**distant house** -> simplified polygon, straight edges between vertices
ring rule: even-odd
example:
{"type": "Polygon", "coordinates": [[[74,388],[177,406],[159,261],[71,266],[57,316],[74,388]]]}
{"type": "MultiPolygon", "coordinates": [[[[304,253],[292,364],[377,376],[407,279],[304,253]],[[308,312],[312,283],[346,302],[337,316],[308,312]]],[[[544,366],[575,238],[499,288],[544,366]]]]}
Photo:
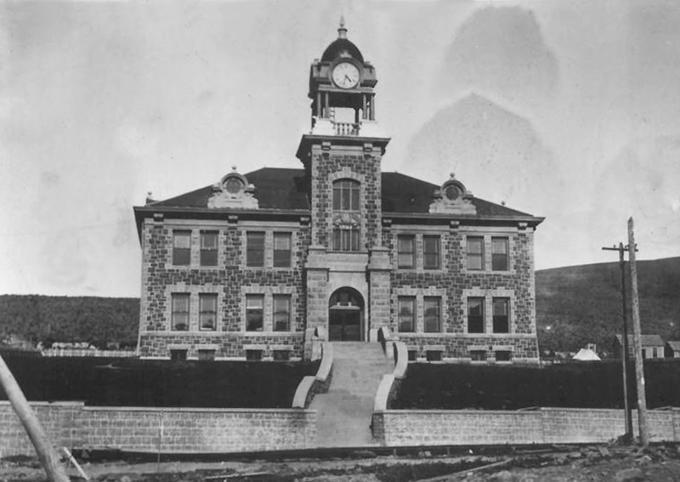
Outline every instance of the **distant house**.
{"type": "Polygon", "coordinates": [[[601,361],[600,357],[596,353],[596,352],[589,347],[580,349],[573,357],[573,360],[580,361],[601,361]]]}
{"type": "Polygon", "coordinates": [[[680,358],[680,341],[669,341],[666,343],[665,354],[666,358],[680,358]]]}
{"type": "MultiPolygon", "coordinates": [[[[646,334],[641,335],[642,353],[644,359],[664,358],[664,349],[665,345],[663,340],[658,334],[646,334]]],[[[618,334],[616,336],[617,343],[616,344],[616,357],[621,358],[623,339],[622,335],[618,334]]],[[[633,336],[628,334],[628,343],[629,355],[632,356],[633,352],[633,336]]]]}

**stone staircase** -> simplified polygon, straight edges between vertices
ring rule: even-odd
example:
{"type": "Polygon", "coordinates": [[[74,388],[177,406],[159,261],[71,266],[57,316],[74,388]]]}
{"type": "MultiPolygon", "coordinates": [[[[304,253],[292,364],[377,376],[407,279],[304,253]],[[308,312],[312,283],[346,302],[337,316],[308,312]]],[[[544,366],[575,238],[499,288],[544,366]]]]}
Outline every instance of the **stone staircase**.
{"type": "Polygon", "coordinates": [[[333,342],[333,365],[331,382],[328,393],[317,394],[312,401],[310,408],[317,411],[317,443],[319,447],[353,447],[378,445],[373,439],[370,427],[375,395],[382,376],[393,371],[393,363],[385,358],[380,343],[352,342],[333,342]]]}

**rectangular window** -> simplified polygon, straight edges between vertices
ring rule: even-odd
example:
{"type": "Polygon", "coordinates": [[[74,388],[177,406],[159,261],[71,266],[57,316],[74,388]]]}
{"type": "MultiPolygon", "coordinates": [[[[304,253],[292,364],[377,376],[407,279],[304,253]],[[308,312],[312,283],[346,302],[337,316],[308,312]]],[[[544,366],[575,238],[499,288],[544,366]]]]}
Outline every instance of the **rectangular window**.
{"type": "Polygon", "coordinates": [[[191,231],[177,231],[173,231],[173,244],[172,259],[173,265],[189,265],[190,263],[191,231]]]}
{"type": "Polygon", "coordinates": [[[493,298],[493,333],[509,333],[509,298],[493,298]]]}
{"type": "Polygon", "coordinates": [[[171,296],[171,314],[172,330],[177,331],[187,331],[189,328],[189,313],[190,295],[187,293],[173,293],[171,296]]]}
{"type": "Polygon", "coordinates": [[[468,333],[484,333],[484,298],[471,297],[467,299],[468,323],[468,333]]]}
{"type": "Polygon", "coordinates": [[[290,295],[273,295],[273,327],[274,331],[290,331],[290,322],[291,300],[290,295]]]}
{"type": "Polygon", "coordinates": [[[356,228],[333,228],[333,250],[338,251],[359,251],[359,230],[356,228]]]}
{"type": "Polygon", "coordinates": [[[187,350],[185,349],[171,349],[170,352],[170,356],[172,361],[182,361],[187,359],[187,350]]]}
{"type": "Polygon", "coordinates": [[[423,236],[423,265],[424,269],[440,269],[440,236],[423,236]]]}
{"type": "Polygon", "coordinates": [[[217,312],[217,294],[199,294],[199,330],[212,331],[216,330],[217,312]]]}
{"type": "Polygon", "coordinates": [[[250,267],[264,267],[265,232],[247,232],[247,257],[246,264],[250,267]]]}
{"type": "Polygon", "coordinates": [[[497,350],[499,351],[495,351],[495,360],[499,362],[507,362],[511,361],[511,351],[507,350],[497,350]]]}
{"type": "Polygon", "coordinates": [[[261,361],[263,356],[263,351],[261,350],[246,350],[246,360],[249,361],[261,361]]]}
{"type": "Polygon", "coordinates": [[[408,361],[416,361],[417,357],[417,350],[413,349],[409,349],[408,352],[408,361]]]}
{"type": "Polygon", "coordinates": [[[487,354],[485,350],[472,350],[471,349],[470,354],[471,361],[485,361],[487,357],[487,354]]]}
{"type": "Polygon", "coordinates": [[[212,349],[199,349],[198,352],[198,360],[201,361],[213,361],[215,358],[216,350],[212,349]]]}
{"type": "Polygon", "coordinates": [[[428,333],[436,333],[441,331],[441,298],[437,297],[424,297],[424,331],[428,333]]]}
{"type": "Polygon", "coordinates": [[[484,241],[483,237],[467,237],[467,248],[466,252],[467,256],[467,270],[483,270],[484,266],[483,255],[483,251],[484,241]]]}
{"type": "Polygon", "coordinates": [[[273,267],[291,267],[291,233],[274,233],[274,252],[273,267]]]}
{"type": "Polygon", "coordinates": [[[492,270],[497,271],[507,271],[509,266],[508,259],[508,238],[504,237],[492,237],[492,270]]]}
{"type": "Polygon", "coordinates": [[[217,266],[218,252],[218,231],[201,231],[200,236],[200,266],[217,266]]]}
{"type": "Polygon", "coordinates": [[[413,235],[400,235],[397,237],[398,253],[398,268],[407,269],[415,268],[415,239],[413,235]]]}
{"type": "Polygon", "coordinates": [[[442,361],[442,351],[440,350],[427,350],[426,353],[426,357],[427,361],[442,361]]]}
{"type": "Polygon", "coordinates": [[[398,332],[415,332],[415,297],[405,297],[398,297],[398,332]]]}
{"type": "Polygon", "coordinates": [[[264,295],[252,294],[254,295],[246,295],[246,331],[263,331],[263,319],[264,299],[264,295]]]}
{"type": "Polygon", "coordinates": [[[273,360],[276,361],[288,361],[290,358],[290,350],[285,350],[280,349],[276,350],[273,350],[273,360]]]}

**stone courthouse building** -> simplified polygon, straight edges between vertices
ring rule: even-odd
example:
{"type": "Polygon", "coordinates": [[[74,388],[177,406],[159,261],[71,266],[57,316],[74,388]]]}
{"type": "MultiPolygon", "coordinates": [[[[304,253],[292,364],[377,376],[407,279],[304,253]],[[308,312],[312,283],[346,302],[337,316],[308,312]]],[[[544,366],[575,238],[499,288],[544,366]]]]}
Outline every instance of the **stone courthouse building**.
{"type": "Polygon", "coordinates": [[[241,358],[282,360],[308,356],[312,339],[373,342],[386,334],[406,343],[412,359],[491,361],[537,361],[533,237],[540,218],[474,197],[464,184],[452,176],[438,186],[406,175],[381,171],[381,161],[390,140],[379,128],[375,103],[377,70],[347,38],[347,30],[341,25],[337,37],[310,66],[308,95],[311,100],[311,132],[302,135],[296,155],[302,165],[296,168],[264,168],[244,174],[231,170],[217,183],[162,201],[151,201],[134,209],[142,250],[142,282],[139,344],[140,356],[209,359],[241,358]]]}

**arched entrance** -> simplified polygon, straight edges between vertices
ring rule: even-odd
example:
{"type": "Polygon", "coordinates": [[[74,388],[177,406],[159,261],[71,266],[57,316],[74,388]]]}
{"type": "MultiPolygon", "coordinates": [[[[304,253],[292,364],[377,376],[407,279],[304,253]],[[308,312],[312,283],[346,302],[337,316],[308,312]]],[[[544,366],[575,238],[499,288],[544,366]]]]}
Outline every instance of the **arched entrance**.
{"type": "Polygon", "coordinates": [[[363,299],[360,293],[352,288],[344,287],[337,290],[331,295],[329,303],[329,341],[362,341],[364,304],[363,299]]]}

